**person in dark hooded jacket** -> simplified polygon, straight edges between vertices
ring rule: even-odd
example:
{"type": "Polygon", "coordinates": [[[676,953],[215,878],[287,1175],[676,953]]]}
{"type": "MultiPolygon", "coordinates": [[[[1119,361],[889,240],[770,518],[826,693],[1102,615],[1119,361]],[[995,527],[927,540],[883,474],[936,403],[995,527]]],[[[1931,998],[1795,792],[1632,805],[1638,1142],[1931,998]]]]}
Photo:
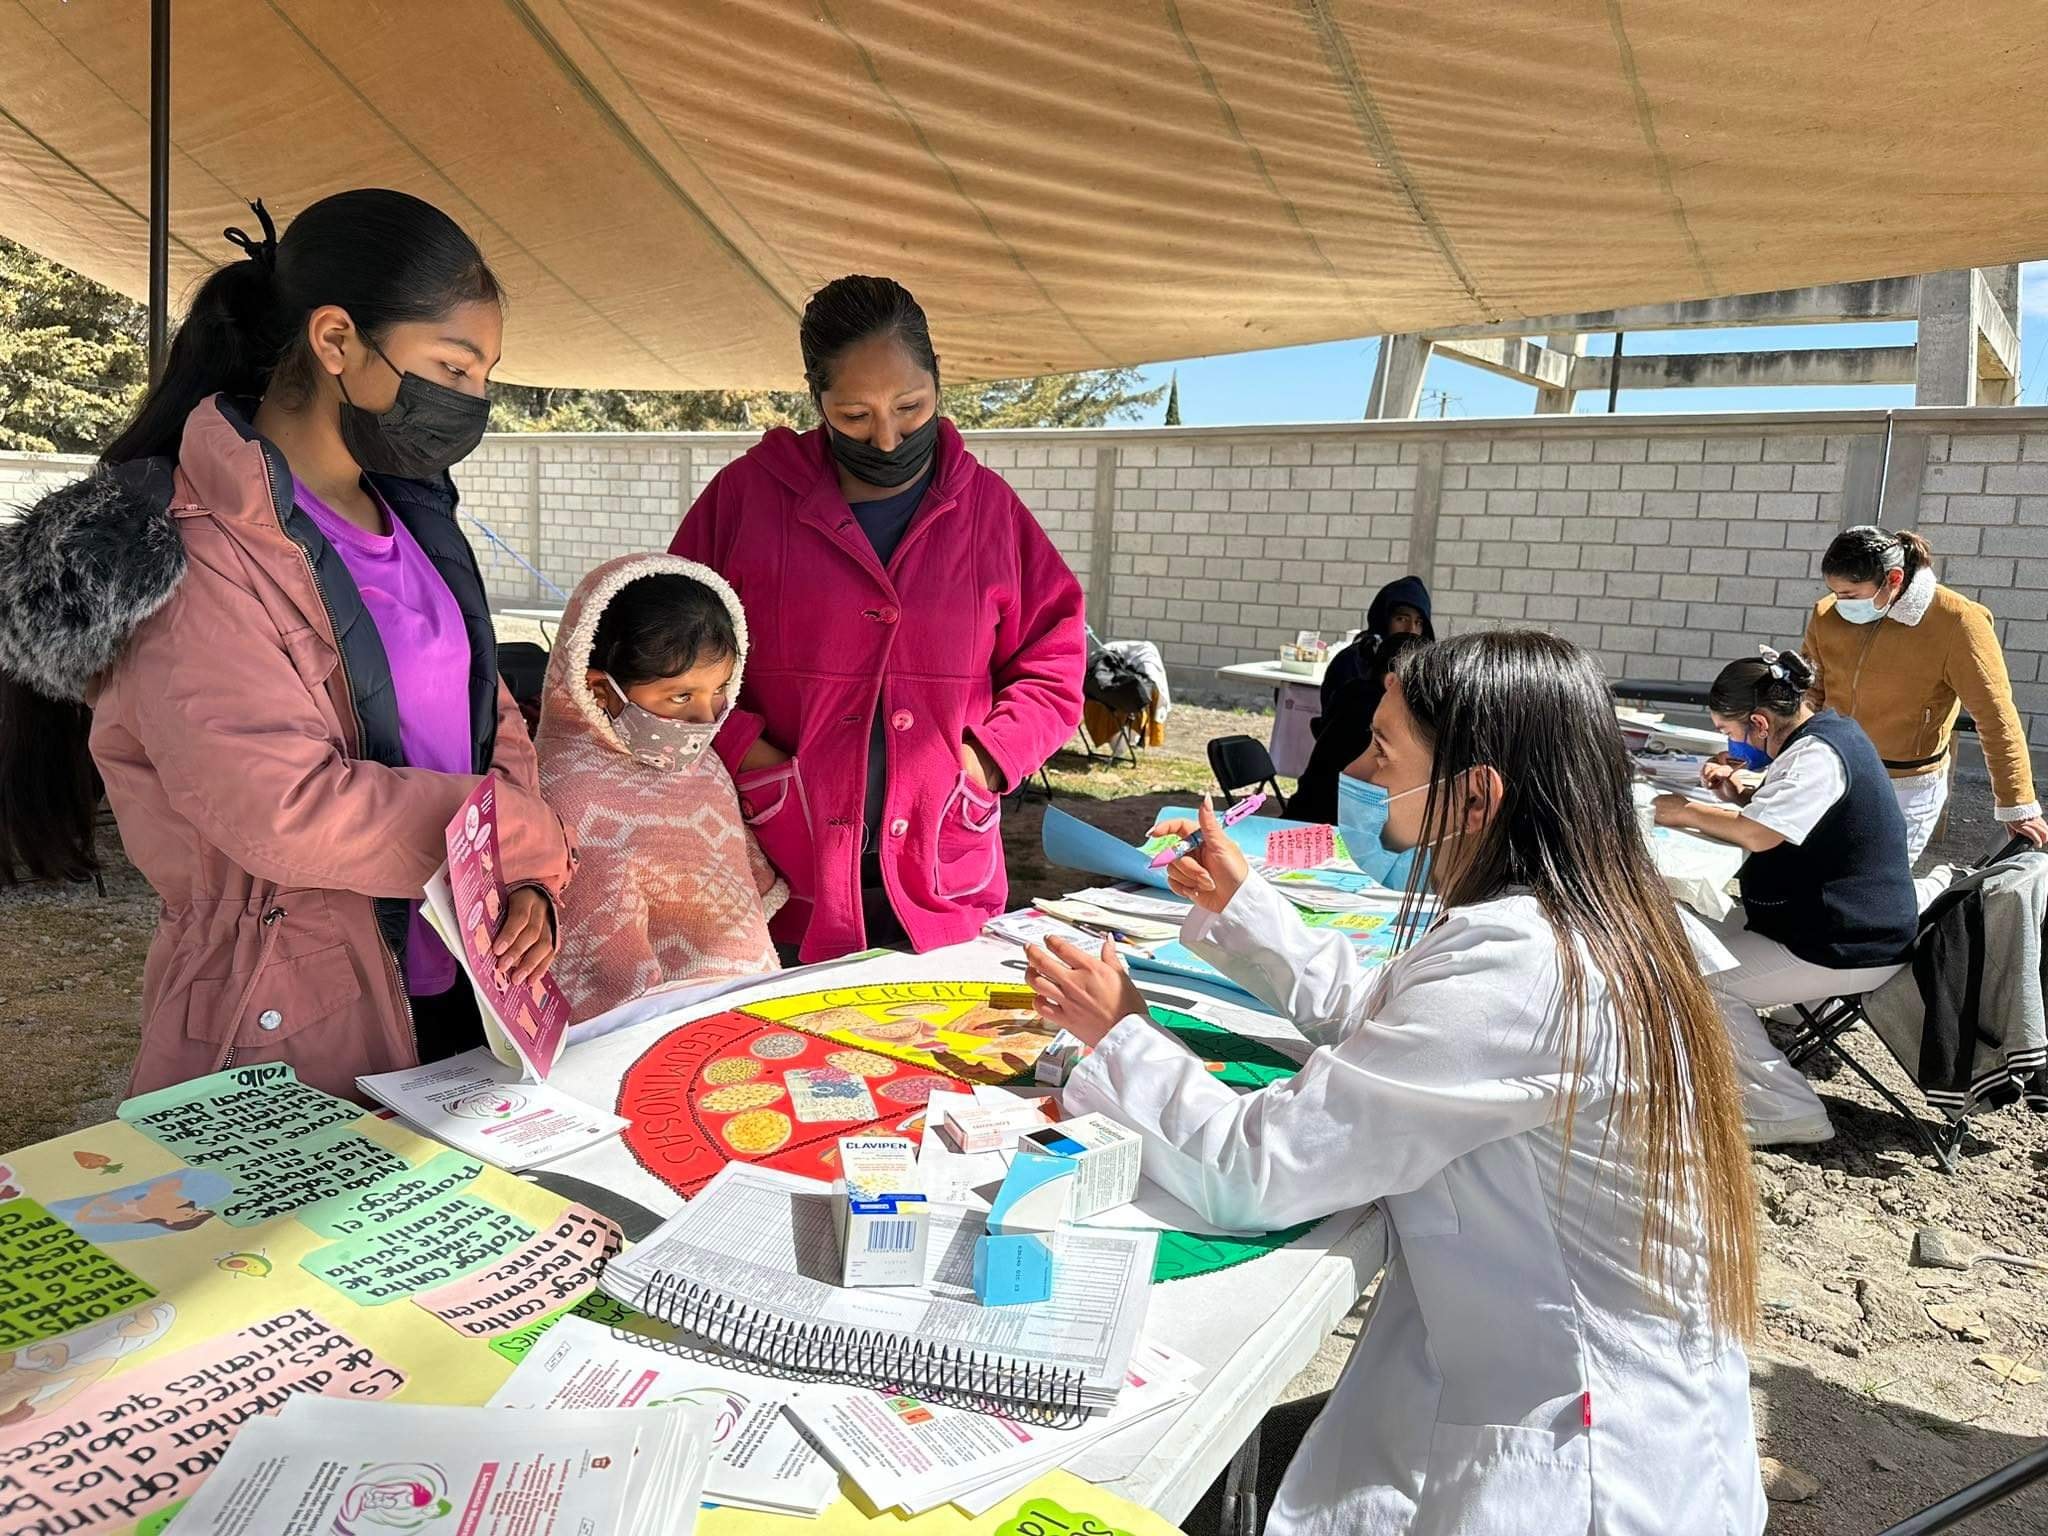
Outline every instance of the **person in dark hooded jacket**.
{"type": "Polygon", "coordinates": [[[1338,778],[1371,744],[1373,718],[1385,693],[1387,677],[1400,653],[1427,643],[1421,635],[1402,632],[1388,635],[1368,665],[1365,675],[1344,687],[1321,720],[1311,756],[1298,781],[1296,792],[1288,799],[1284,814],[1289,820],[1335,825],[1338,820],[1338,778]]]}
{"type": "Polygon", "coordinates": [[[1367,677],[1380,647],[1389,636],[1406,634],[1434,640],[1429,591],[1420,576],[1407,575],[1382,587],[1368,608],[1364,631],[1330,661],[1320,688],[1322,718],[1330,717],[1344,688],[1367,677]]]}

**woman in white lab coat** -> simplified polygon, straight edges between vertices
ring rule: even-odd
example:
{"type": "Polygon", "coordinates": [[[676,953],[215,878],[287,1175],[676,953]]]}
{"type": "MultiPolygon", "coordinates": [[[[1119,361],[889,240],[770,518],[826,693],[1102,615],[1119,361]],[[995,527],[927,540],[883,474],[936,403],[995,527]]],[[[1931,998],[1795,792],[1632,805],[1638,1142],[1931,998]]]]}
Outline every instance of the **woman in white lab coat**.
{"type": "Polygon", "coordinates": [[[1460,636],[1404,656],[1375,719],[1373,746],[1352,770],[1386,793],[1385,846],[1423,849],[1409,907],[1428,881],[1441,911],[1392,963],[1365,972],[1341,938],[1307,929],[1203,812],[1204,844],[1169,872],[1173,887],[1196,904],[1184,940],[1294,1021],[1317,1047],[1294,1078],[1239,1097],[1157,1027],[1111,952],[1033,950],[1032,979],[1047,1015],[1095,1047],[1064,1085],[1066,1113],[1106,1112],[1144,1135],[1147,1174],[1218,1225],[1265,1231],[1381,1199],[1395,1236],[1392,1257],[1354,1356],[1286,1471],[1265,1529],[1322,1536],[1566,1536],[1757,1536],[1765,1521],[1744,1350],[1756,1303],[1754,1196],[1731,1049],[1635,819],[1628,765],[1602,675],[1581,651],[1548,635],[1491,631],[1460,636]]]}

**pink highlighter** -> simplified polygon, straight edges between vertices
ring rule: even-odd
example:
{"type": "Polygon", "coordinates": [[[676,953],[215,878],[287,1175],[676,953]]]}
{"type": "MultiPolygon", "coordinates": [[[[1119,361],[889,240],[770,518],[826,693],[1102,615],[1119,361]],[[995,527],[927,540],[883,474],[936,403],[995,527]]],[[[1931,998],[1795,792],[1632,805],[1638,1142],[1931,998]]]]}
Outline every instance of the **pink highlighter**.
{"type": "MultiPolygon", "coordinates": [[[[1152,869],[1160,869],[1191,852],[1201,844],[1201,833],[1197,831],[1179,840],[1153,857],[1148,866],[1152,869]]],[[[1227,829],[1253,813],[1263,805],[1267,797],[1263,792],[1252,796],[1226,811],[1222,817],[1222,826],[1227,829]]]]}

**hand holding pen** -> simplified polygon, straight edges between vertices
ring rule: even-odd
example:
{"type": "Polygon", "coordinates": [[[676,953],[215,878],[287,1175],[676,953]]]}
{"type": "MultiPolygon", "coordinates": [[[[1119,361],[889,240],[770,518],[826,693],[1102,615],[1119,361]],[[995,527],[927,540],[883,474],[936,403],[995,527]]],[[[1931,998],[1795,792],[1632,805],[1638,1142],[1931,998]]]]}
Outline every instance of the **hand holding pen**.
{"type": "Polygon", "coordinates": [[[1197,823],[1178,818],[1153,827],[1152,836],[1170,835],[1183,839],[1183,847],[1166,851],[1176,855],[1167,866],[1167,881],[1171,892],[1210,912],[1221,913],[1250,874],[1249,862],[1241,849],[1226,835],[1225,824],[1256,808],[1262,797],[1247,800],[1224,820],[1216,816],[1209,798],[1204,796],[1197,823]]]}

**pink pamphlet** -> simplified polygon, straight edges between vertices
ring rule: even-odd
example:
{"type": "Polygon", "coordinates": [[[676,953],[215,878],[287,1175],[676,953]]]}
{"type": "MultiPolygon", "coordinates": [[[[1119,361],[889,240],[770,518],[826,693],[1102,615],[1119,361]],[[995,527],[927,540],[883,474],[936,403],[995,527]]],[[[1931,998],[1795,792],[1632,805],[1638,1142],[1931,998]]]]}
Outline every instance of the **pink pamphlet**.
{"type": "Polygon", "coordinates": [[[529,1080],[544,1080],[564,1048],[570,1012],[566,999],[547,972],[523,985],[500,984],[490,949],[506,918],[507,895],[502,876],[495,813],[495,781],[487,775],[447,826],[446,911],[437,910],[439,891],[429,887],[429,914],[447,940],[446,928],[452,924],[460,943],[450,942],[476,987],[494,1054],[510,1063],[507,1046],[529,1080]]]}

